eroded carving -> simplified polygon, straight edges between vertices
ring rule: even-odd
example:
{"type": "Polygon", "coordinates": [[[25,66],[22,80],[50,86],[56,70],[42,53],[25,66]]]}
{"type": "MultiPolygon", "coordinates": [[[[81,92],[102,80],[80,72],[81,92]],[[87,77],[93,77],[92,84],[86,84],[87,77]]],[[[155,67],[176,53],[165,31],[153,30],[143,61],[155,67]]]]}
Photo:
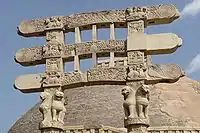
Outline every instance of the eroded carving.
{"type": "Polygon", "coordinates": [[[64,124],[64,118],[66,111],[66,109],[64,105],[65,101],[64,100],[64,93],[62,91],[58,91],[58,89],[53,96],[52,107],[52,117],[53,121],[56,121],[61,123],[64,124]]]}
{"type": "Polygon", "coordinates": [[[147,17],[147,7],[130,7],[126,9],[126,20],[128,21],[135,20],[146,19],[147,17]]]}
{"type": "Polygon", "coordinates": [[[51,17],[45,20],[46,30],[57,29],[62,29],[64,26],[62,22],[62,19],[59,17],[51,17]]]}
{"type": "Polygon", "coordinates": [[[141,87],[137,90],[136,95],[136,106],[139,119],[140,118],[148,118],[148,108],[147,108],[149,104],[149,86],[147,85],[143,85],[145,84],[141,85],[141,87]]]}
{"type": "Polygon", "coordinates": [[[40,111],[43,115],[43,121],[40,123],[44,126],[50,126],[52,121],[52,115],[51,111],[52,101],[52,95],[48,92],[41,92],[40,97],[42,101],[41,104],[39,108],[40,111]]]}
{"type": "Polygon", "coordinates": [[[83,73],[78,71],[76,72],[66,72],[64,75],[63,82],[62,80],[62,85],[70,85],[80,83],[87,82],[87,73],[83,73]]]}
{"type": "Polygon", "coordinates": [[[60,79],[61,75],[61,73],[56,71],[48,71],[50,72],[46,72],[42,75],[41,75],[43,79],[42,84],[43,87],[54,86],[59,86],[61,83],[60,79]]]}
{"type": "Polygon", "coordinates": [[[142,20],[139,21],[134,21],[128,22],[128,32],[129,34],[138,32],[142,32],[143,34],[145,26],[144,23],[144,21],[142,20]]]}
{"type": "Polygon", "coordinates": [[[89,83],[91,81],[126,81],[126,76],[127,76],[126,72],[126,68],[124,67],[118,67],[118,68],[116,67],[112,68],[104,67],[100,68],[100,67],[98,68],[94,68],[89,70],[88,73],[88,79],[89,83]]]}
{"type": "Polygon", "coordinates": [[[123,106],[124,107],[125,119],[131,118],[135,118],[137,117],[136,110],[136,103],[135,94],[135,90],[129,86],[125,86],[121,91],[121,93],[124,97],[124,101],[123,106]]]}
{"type": "Polygon", "coordinates": [[[47,72],[54,71],[54,72],[59,71],[61,70],[60,65],[61,61],[60,60],[62,59],[58,58],[50,58],[52,59],[47,59],[46,62],[46,70],[47,72]]]}
{"type": "Polygon", "coordinates": [[[154,64],[150,66],[149,66],[147,74],[148,74],[147,76],[148,80],[166,80],[173,81],[178,79],[182,76],[184,76],[184,71],[182,71],[182,70],[178,65],[174,64],[154,64]]]}
{"type": "Polygon", "coordinates": [[[125,120],[130,118],[131,119],[136,118],[147,119],[148,117],[148,108],[147,108],[149,104],[149,86],[147,85],[142,84],[139,88],[135,88],[135,89],[129,86],[125,86],[121,91],[121,93],[124,97],[124,102],[123,104],[125,116],[125,120]]]}
{"type": "MultiPolygon", "coordinates": [[[[76,27],[80,27],[85,26],[84,30],[88,30],[92,27],[87,25],[91,25],[94,24],[113,23],[120,23],[125,24],[126,22],[126,17],[125,17],[127,14],[125,10],[110,10],[108,11],[102,11],[92,12],[86,13],[74,14],[70,16],[60,17],[61,20],[66,30],[65,31],[74,29],[76,27]]],[[[146,8],[147,20],[147,25],[164,24],[170,23],[174,20],[178,18],[180,15],[175,6],[171,4],[167,4],[169,5],[161,5],[151,6],[146,8]]],[[[53,20],[47,19],[49,20],[43,19],[36,19],[34,20],[28,20],[24,21],[19,25],[18,30],[19,35],[26,36],[42,36],[44,32],[46,29],[46,24],[52,21],[54,22],[47,27],[49,27],[52,25],[57,25],[56,22],[58,20],[53,20]]],[[[140,18],[143,14],[143,10],[140,16],[135,18],[140,18]]],[[[124,29],[124,26],[116,25],[119,26],[115,28],[123,27],[124,29]]],[[[136,8],[138,11],[137,7],[136,8]]]]}
{"type": "Polygon", "coordinates": [[[146,75],[146,72],[147,68],[145,64],[143,63],[139,63],[141,64],[137,64],[135,65],[129,66],[129,70],[127,78],[129,80],[138,80],[145,79],[146,75]]]}
{"type": "Polygon", "coordinates": [[[21,64],[22,65],[26,66],[27,65],[31,65],[40,64],[42,61],[42,47],[35,47],[31,48],[24,48],[19,50],[16,54],[15,58],[16,62],[21,64]]]}
{"type": "Polygon", "coordinates": [[[128,64],[131,65],[141,63],[145,62],[144,61],[144,52],[136,51],[131,51],[127,53],[128,55],[128,64]]]}

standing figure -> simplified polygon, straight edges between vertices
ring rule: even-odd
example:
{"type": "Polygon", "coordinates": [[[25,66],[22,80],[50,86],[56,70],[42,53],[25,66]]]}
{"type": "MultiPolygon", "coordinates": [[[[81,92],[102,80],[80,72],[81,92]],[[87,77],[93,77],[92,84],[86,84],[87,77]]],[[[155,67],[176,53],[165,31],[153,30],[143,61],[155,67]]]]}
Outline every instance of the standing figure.
{"type": "Polygon", "coordinates": [[[136,107],[135,94],[135,90],[133,90],[130,86],[126,86],[121,90],[121,94],[124,96],[124,100],[123,107],[124,107],[125,119],[131,118],[135,118],[136,116],[136,107]]]}
{"type": "Polygon", "coordinates": [[[53,97],[52,108],[52,113],[53,121],[57,121],[63,124],[64,124],[64,118],[66,111],[66,109],[64,105],[64,93],[61,91],[56,91],[53,97]]]}
{"type": "Polygon", "coordinates": [[[45,125],[50,125],[52,120],[51,108],[52,104],[52,97],[50,93],[46,92],[41,92],[40,99],[41,97],[42,102],[39,108],[40,111],[43,115],[43,119],[42,124],[45,125]]]}
{"type": "Polygon", "coordinates": [[[143,85],[139,88],[138,89],[136,93],[136,101],[138,116],[140,118],[148,118],[148,108],[147,108],[149,104],[149,86],[147,85],[143,85]]]}

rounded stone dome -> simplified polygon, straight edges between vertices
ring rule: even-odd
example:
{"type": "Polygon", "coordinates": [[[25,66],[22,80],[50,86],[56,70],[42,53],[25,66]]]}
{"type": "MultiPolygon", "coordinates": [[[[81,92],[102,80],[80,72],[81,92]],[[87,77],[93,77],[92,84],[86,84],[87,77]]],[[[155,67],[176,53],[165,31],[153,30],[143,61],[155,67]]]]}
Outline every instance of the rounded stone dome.
{"type": "MultiPolygon", "coordinates": [[[[65,117],[65,125],[70,126],[83,125],[89,128],[92,127],[98,127],[101,125],[123,128],[123,121],[124,115],[122,103],[123,103],[123,98],[121,94],[121,90],[123,86],[119,85],[100,85],[96,86],[88,86],[65,90],[65,94],[67,98],[68,104],[66,105],[67,113],[65,117]]],[[[199,82],[193,80],[183,76],[180,80],[175,83],[160,83],[155,85],[150,91],[150,104],[149,108],[150,126],[154,127],[167,126],[200,126],[200,108],[199,104],[200,98],[199,90],[200,86],[199,82]]],[[[14,124],[11,128],[8,133],[40,133],[39,128],[39,123],[42,119],[42,116],[38,109],[39,103],[31,109],[14,124]]]]}

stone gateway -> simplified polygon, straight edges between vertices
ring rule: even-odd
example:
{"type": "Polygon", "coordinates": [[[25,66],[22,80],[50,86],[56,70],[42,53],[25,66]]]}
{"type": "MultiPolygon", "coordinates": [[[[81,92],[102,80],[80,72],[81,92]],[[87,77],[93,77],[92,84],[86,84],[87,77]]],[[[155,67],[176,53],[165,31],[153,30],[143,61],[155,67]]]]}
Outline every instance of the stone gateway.
{"type": "Polygon", "coordinates": [[[133,133],[137,132],[140,133],[188,130],[192,132],[193,128],[181,128],[192,123],[180,121],[178,117],[173,119],[174,113],[170,116],[166,111],[165,102],[166,98],[158,95],[166,95],[161,93],[163,87],[159,87],[161,82],[167,86],[170,91],[173,87],[187,79],[179,66],[175,64],[152,64],[151,59],[151,55],[164,54],[170,54],[176,51],[182,45],[182,39],[175,34],[171,33],[154,34],[150,35],[144,33],[145,28],[152,25],[164,24],[168,24],[179,18],[180,14],[174,5],[168,4],[166,5],[160,5],[145,7],[128,7],[127,9],[119,10],[100,11],[94,12],[76,14],[69,16],[57,16],[46,18],[22,21],[18,28],[18,35],[26,37],[46,37],[46,41],[44,46],[20,49],[16,54],[15,61],[23,66],[28,66],[46,64],[45,72],[34,74],[22,75],[16,78],[14,87],[23,93],[33,93],[40,92],[41,102],[33,108],[24,116],[10,129],[9,133],[74,133],[133,133]],[[110,40],[98,40],[98,28],[110,28],[110,40]],[[115,28],[127,28],[128,35],[126,40],[117,40],[115,33],[115,28]],[[93,66],[85,72],[80,71],[81,60],[92,59],[93,66]],[[87,42],[82,42],[81,32],[85,30],[92,30],[92,40],[87,42]],[[65,33],[74,32],[75,36],[75,44],[65,44],[65,33]],[[74,71],[65,73],[64,68],[66,62],[74,62],[74,71]],[[102,57],[107,57],[109,60],[98,61],[102,57]],[[173,125],[180,126],[175,128],[173,125]],[[169,126],[168,128],[163,126],[169,126]]]}

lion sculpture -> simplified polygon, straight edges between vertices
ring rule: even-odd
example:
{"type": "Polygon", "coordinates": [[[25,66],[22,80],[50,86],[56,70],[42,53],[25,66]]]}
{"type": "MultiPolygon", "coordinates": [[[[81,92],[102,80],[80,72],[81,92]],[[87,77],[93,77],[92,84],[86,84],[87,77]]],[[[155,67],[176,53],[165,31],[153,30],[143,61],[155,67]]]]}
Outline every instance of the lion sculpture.
{"type": "Polygon", "coordinates": [[[64,105],[65,101],[64,103],[64,93],[61,91],[56,91],[53,97],[52,106],[52,115],[53,121],[57,121],[64,124],[64,118],[66,111],[66,109],[64,105]]]}
{"type": "Polygon", "coordinates": [[[121,93],[124,97],[124,101],[123,106],[124,107],[125,119],[132,118],[147,118],[148,114],[148,110],[147,107],[149,103],[149,92],[148,88],[150,88],[146,85],[141,85],[139,88],[134,90],[134,89],[129,86],[125,86],[121,91],[121,93]]]}
{"type": "Polygon", "coordinates": [[[42,114],[43,114],[43,119],[42,124],[44,125],[48,125],[52,124],[50,123],[52,120],[51,108],[52,104],[52,97],[50,93],[48,92],[42,92],[40,96],[40,97],[42,101],[42,103],[40,105],[39,109],[42,114]]]}

